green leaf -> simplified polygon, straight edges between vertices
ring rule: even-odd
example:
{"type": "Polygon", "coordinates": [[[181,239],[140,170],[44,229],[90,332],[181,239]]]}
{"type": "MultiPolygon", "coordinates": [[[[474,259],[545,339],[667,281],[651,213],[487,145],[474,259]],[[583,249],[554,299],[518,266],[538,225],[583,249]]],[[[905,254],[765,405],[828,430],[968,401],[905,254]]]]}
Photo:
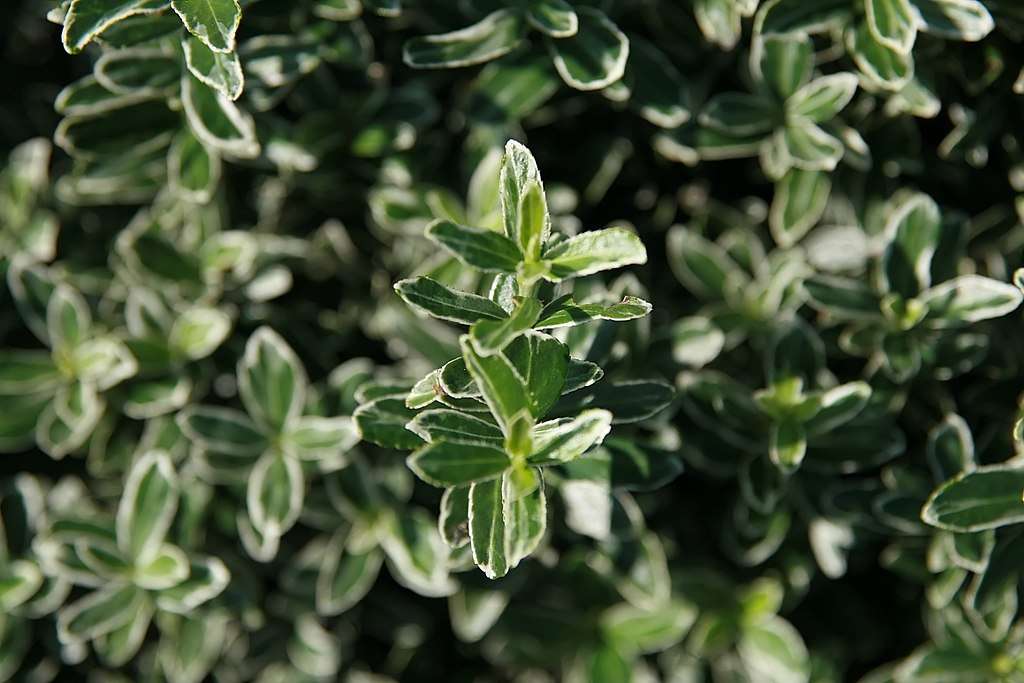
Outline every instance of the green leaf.
{"type": "Polygon", "coordinates": [[[293,526],[302,508],[305,483],[301,466],[297,459],[269,450],[257,461],[248,478],[246,493],[246,500],[248,513],[254,527],[262,533],[274,536],[282,534],[293,526]]]}
{"type": "Polygon", "coordinates": [[[931,284],[931,271],[932,259],[938,247],[942,229],[940,212],[935,202],[925,194],[914,194],[896,207],[886,224],[885,234],[889,241],[882,256],[879,276],[882,287],[905,298],[916,296],[931,284]]]}
{"type": "Polygon", "coordinates": [[[799,467],[806,453],[807,447],[805,427],[795,420],[788,419],[779,422],[773,423],[769,439],[769,454],[772,462],[785,471],[792,471],[799,467]]]}
{"type": "Polygon", "coordinates": [[[33,597],[43,584],[44,577],[41,571],[34,563],[23,560],[15,560],[0,568],[0,609],[9,614],[33,597]]]}
{"type": "Polygon", "coordinates": [[[346,543],[348,536],[345,532],[338,532],[332,537],[318,572],[315,591],[317,613],[330,616],[340,614],[360,602],[372,587],[378,575],[383,558],[382,552],[375,548],[363,551],[346,543]]]}
{"type": "Polygon", "coordinates": [[[180,16],[188,31],[215,52],[225,53],[232,52],[235,48],[235,35],[241,20],[241,8],[237,0],[171,0],[171,7],[180,16]]]}
{"type": "Polygon", "coordinates": [[[199,447],[209,451],[225,454],[243,456],[254,456],[262,453],[267,447],[269,443],[266,437],[244,413],[233,409],[214,406],[189,406],[177,415],[177,422],[184,434],[199,447]]]}
{"type": "Polygon", "coordinates": [[[654,609],[642,609],[627,603],[620,604],[606,610],[600,615],[600,624],[605,640],[614,645],[616,650],[626,655],[635,655],[659,652],[679,642],[697,619],[697,610],[690,604],[678,601],[674,601],[654,609]]]}
{"type": "Polygon", "coordinates": [[[63,642],[80,642],[89,640],[111,632],[130,622],[136,612],[143,608],[146,597],[143,591],[130,584],[114,584],[95,591],[60,609],[57,615],[57,624],[58,634],[63,642]]]}
{"type": "Polygon", "coordinates": [[[509,569],[513,568],[534,551],[542,540],[547,528],[547,509],[545,491],[538,470],[519,470],[519,472],[530,472],[533,484],[527,493],[523,493],[522,489],[514,484],[518,472],[514,471],[507,473],[502,480],[502,495],[504,502],[504,517],[507,531],[509,535],[508,545],[509,569]]]}
{"type": "Polygon", "coordinates": [[[70,355],[69,361],[77,378],[82,382],[93,385],[99,391],[104,391],[135,375],[139,365],[126,345],[119,340],[108,337],[96,337],[78,344],[70,355]]]}
{"type": "Polygon", "coordinates": [[[844,147],[839,140],[806,119],[789,120],[782,134],[791,165],[806,171],[833,171],[844,154],[844,147]]]}
{"type": "Polygon", "coordinates": [[[227,568],[218,558],[200,557],[190,557],[190,564],[188,579],[170,588],[162,590],[157,597],[157,605],[160,609],[180,614],[188,614],[203,604],[219,595],[227,586],[230,580],[230,574],[227,568]]]}
{"type": "Polygon", "coordinates": [[[610,411],[613,416],[613,424],[625,424],[643,421],[655,415],[670,405],[676,396],[671,385],[657,380],[635,380],[612,382],[606,380],[592,387],[574,392],[562,398],[553,411],[560,415],[572,413],[584,408],[600,408],[610,411]]]}
{"type": "Polygon", "coordinates": [[[630,54],[624,80],[632,83],[629,104],[637,110],[641,116],[654,125],[667,129],[675,129],[687,122],[692,117],[687,87],[679,70],[665,54],[648,42],[635,38],[630,40],[630,54]]]}
{"type": "Polygon", "coordinates": [[[44,351],[26,350],[6,350],[0,350],[0,395],[13,396],[24,393],[53,391],[62,380],[62,377],[50,354],[44,351]]]}
{"type": "Polygon", "coordinates": [[[927,457],[929,465],[937,481],[946,481],[963,472],[975,469],[975,457],[973,437],[967,423],[959,415],[949,414],[928,433],[927,457]]]}
{"type": "Polygon", "coordinates": [[[698,119],[701,125],[725,133],[738,136],[759,136],[767,134],[778,126],[782,121],[783,112],[777,103],[766,97],[752,94],[735,92],[726,92],[714,95],[706,104],[698,119]]]}
{"type": "Polygon", "coordinates": [[[503,485],[502,478],[497,478],[474,484],[469,489],[469,505],[468,509],[470,538],[473,560],[489,579],[495,579],[506,575],[511,567],[509,555],[510,551],[509,531],[505,516],[502,489],[503,485]]]}
{"type": "Polygon", "coordinates": [[[118,667],[122,666],[132,659],[138,652],[142,645],[150,625],[155,610],[151,602],[145,601],[132,616],[131,620],[113,631],[98,637],[92,641],[97,653],[104,664],[111,667],[118,667]]]}
{"type": "Polygon", "coordinates": [[[818,310],[841,319],[862,320],[877,320],[881,317],[880,299],[864,282],[850,278],[824,275],[818,275],[804,281],[804,287],[810,298],[809,303],[818,310]]]}
{"type": "Polygon", "coordinates": [[[685,286],[699,296],[718,301],[726,296],[727,288],[733,284],[740,285],[745,284],[749,279],[725,250],[715,243],[708,240],[689,228],[680,225],[672,228],[667,235],[667,249],[670,267],[678,280],[685,286]]]}
{"type": "Polygon", "coordinates": [[[909,0],[865,0],[865,7],[868,27],[872,35],[878,43],[901,54],[908,54],[913,47],[916,38],[917,28],[917,19],[915,11],[909,0]]]}
{"type": "Polygon", "coordinates": [[[215,52],[203,42],[191,36],[181,42],[187,67],[197,79],[233,101],[239,99],[244,87],[244,76],[241,63],[236,52],[215,52]]]}
{"type": "Polygon", "coordinates": [[[921,293],[920,300],[929,308],[925,320],[932,327],[944,327],[965,325],[993,318],[1001,317],[1016,310],[1024,298],[1019,288],[993,279],[975,275],[964,275],[930,288],[921,293]]]}
{"type": "Polygon", "coordinates": [[[976,0],[914,0],[914,7],[921,24],[921,30],[941,37],[963,41],[978,41],[987,36],[995,27],[995,22],[983,3],[976,0]]]}
{"type": "Polygon", "coordinates": [[[528,391],[528,383],[505,354],[499,353],[489,356],[484,356],[477,353],[470,341],[469,335],[463,335],[460,339],[462,354],[466,367],[478,386],[484,399],[501,428],[505,433],[512,418],[523,410],[531,408],[531,395],[528,391]]]}
{"type": "Polygon", "coordinates": [[[629,40],[623,32],[598,9],[587,7],[577,7],[576,12],[578,19],[578,31],[571,37],[554,40],[549,44],[553,55],[555,67],[566,83],[573,88],[586,91],[604,89],[623,78],[629,54],[629,40]]]}
{"type": "Polygon", "coordinates": [[[564,0],[530,0],[527,12],[527,19],[533,27],[553,38],[567,38],[576,34],[579,27],[579,19],[572,6],[564,0]]]}
{"type": "Polygon", "coordinates": [[[781,683],[803,683],[810,678],[810,661],[806,646],[798,631],[788,622],[776,616],[771,616],[764,620],[744,628],[737,649],[746,669],[754,680],[772,680],[781,683]]]}
{"type": "Polygon", "coordinates": [[[545,250],[543,257],[548,264],[549,271],[543,276],[549,281],[556,282],[569,278],[578,277],[630,265],[647,263],[647,253],[642,242],[636,234],[623,228],[609,228],[601,230],[586,232],[559,242],[545,250]]]}
{"type": "Polygon", "coordinates": [[[838,25],[843,25],[852,13],[851,4],[846,0],[821,0],[815,3],[808,3],[801,0],[767,0],[758,13],[755,25],[755,32],[765,35],[799,33],[813,34],[824,32],[838,25]]]}
{"type": "Polygon", "coordinates": [[[186,310],[176,319],[171,328],[168,339],[169,346],[178,354],[190,360],[198,360],[206,357],[213,353],[227,337],[231,328],[231,318],[219,309],[201,306],[196,306],[186,310]]]}
{"type": "Polygon", "coordinates": [[[500,321],[507,318],[507,313],[499,306],[488,298],[451,289],[429,277],[418,277],[399,281],[394,287],[396,292],[410,305],[435,317],[453,322],[470,325],[483,319],[500,321]]]}
{"type": "Polygon", "coordinates": [[[816,123],[822,123],[830,121],[842,111],[852,99],[858,86],[857,76],[850,73],[836,73],[815,79],[800,88],[786,102],[787,110],[791,115],[805,118],[816,123]]]}
{"type": "Polygon", "coordinates": [[[568,294],[553,301],[544,308],[540,315],[540,319],[534,324],[534,328],[540,330],[576,326],[595,320],[603,320],[620,322],[642,318],[648,315],[652,309],[651,304],[637,297],[625,296],[619,303],[605,304],[592,303],[578,304],[568,294]]]}
{"type": "Polygon", "coordinates": [[[403,61],[409,66],[415,68],[457,68],[490,61],[508,53],[519,45],[524,36],[525,26],[522,15],[516,11],[502,9],[494,12],[472,26],[448,33],[415,38],[407,41],[403,48],[403,61]]]}
{"type": "Polygon", "coordinates": [[[545,334],[531,331],[519,337],[505,349],[504,354],[514,367],[518,375],[523,378],[527,389],[530,411],[535,419],[540,419],[549,411],[564,390],[569,366],[568,347],[554,338],[545,334]]]}
{"type": "Polygon", "coordinates": [[[279,432],[302,414],[307,390],[308,380],[301,362],[294,352],[280,336],[269,327],[260,327],[249,339],[237,369],[239,394],[247,410],[257,423],[271,430],[279,432]]]}
{"type": "Polygon", "coordinates": [[[175,546],[168,544],[162,544],[146,562],[136,562],[134,581],[137,586],[149,590],[164,590],[175,586],[188,579],[190,572],[190,564],[188,558],[182,550],[175,546]]]}
{"type": "Polygon", "coordinates": [[[117,512],[116,525],[118,548],[141,567],[154,560],[166,536],[178,507],[179,485],[176,472],[167,453],[160,451],[151,451],[136,460],[128,474],[117,512]]]}
{"type": "Polygon", "coordinates": [[[680,318],[672,325],[669,331],[672,343],[672,356],[674,361],[688,367],[700,368],[713,361],[724,349],[726,341],[724,332],[713,324],[709,319],[701,316],[696,316],[685,318],[680,318]]]}
{"type": "Polygon", "coordinates": [[[612,413],[603,409],[590,409],[582,411],[576,418],[565,418],[539,424],[533,431],[533,450],[528,459],[532,465],[545,465],[571,462],[602,442],[610,431],[613,418],[612,413]]]}
{"type": "Polygon", "coordinates": [[[872,393],[870,385],[864,382],[857,381],[841,385],[823,392],[820,398],[820,407],[817,413],[804,424],[804,428],[809,436],[827,433],[849,422],[862,412],[867,405],[872,393]]]}
{"type": "Polygon", "coordinates": [[[511,466],[511,460],[504,450],[480,443],[465,443],[441,439],[433,441],[412,454],[407,460],[408,466],[422,479],[432,485],[440,487],[458,486],[486,481],[499,476],[511,466]]]}
{"type": "Polygon", "coordinates": [[[793,34],[789,35],[769,35],[756,42],[751,53],[752,71],[755,75],[780,102],[785,102],[809,81],[813,67],[813,47],[806,35],[793,34]]]}
{"type": "Polygon", "coordinates": [[[290,424],[284,436],[285,448],[304,460],[338,459],[358,443],[359,437],[355,422],[350,417],[329,417],[305,416],[299,418],[290,424]]]}
{"type": "Polygon", "coordinates": [[[787,248],[792,247],[816,225],[824,212],[831,193],[832,184],[827,174],[819,171],[807,171],[796,168],[791,170],[777,183],[769,217],[769,224],[773,238],[780,247],[787,248]]]}
{"type": "Polygon", "coordinates": [[[528,148],[514,140],[510,140],[506,143],[501,162],[498,184],[498,191],[502,212],[505,235],[522,249],[534,261],[539,254],[537,250],[547,241],[550,234],[550,225],[547,215],[547,209],[541,177],[535,160],[528,148]],[[523,215],[523,211],[538,211],[542,208],[545,215],[544,221],[538,225],[533,215],[523,215]],[[539,229],[541,237],[538,244],[535,231],[539,229]],[[527,195],[532,192],[535,196],[531,199],[527,199],[527,195]],[[523,234],[524,227],[529,229],[528,234],[523,234]]]}
{"type": "Polygon", "coordinates": [[[175,138],[168,153],[167,162],[168,184],[177,194],[187,201],[199,204],[207,204],[212,200],[221,177],[222,167],[220,156],[206,148],[188,128],[183,128],[175,138]]]}
{"type": "Polygon", "coordinates": [[[443,441],[486,445],[501,448],[504,442],[504,437],[498,426],[492,421],[458,411],[447,409],[434,409],[420,412],[406,427],[427,442],[443,441]]]}
{"type": "Polygon", "coordinates": [[[922,509],[920,518],[930,525],[956,532],[974,532],[996,528],[1024,521],[1024,469],[1010,465],[990,465],[961,473],[934,491],[922,509]]]}
{"type": "Polygon", "coordinates": [[[741,23],[742,17],[736,4],[730,0],[698,0],[694,4],[694,12],[699,28],[707,40],[726,50],[731,50],[735,48],[741,35],[741,23]]]}
{"type": "Polygon", "coordinates": [[[359,406],[353,415],[363,440],[383,447],[401,450],[410,450],[421,446],[423,442],[421,438],[406,428],[406,424],[416,416],[416,412],[406,406],[404,398],[388,397],[380,398],[359,406]]]}
{"type": "Polygon", "coordinates": [[[895,51],[877,42],[868,28],[865,20],[848,29],[846,33],[846,43],[847,51],[863,74],[878,87],[888,90],[896,91],[904,87],[913,76],[914,68],[912,56],[895,51]]]}
{"type": "Polygon", "coordinates": [[[395,17],[400,15],[401,11],[401,0],[362,0],[363,5],[368,9],[380,16],[387,17],[395,17]]]}
{"type": "Polygon", "coordinates": [[[227,97],[197,79],[190,72],[182,77],[181,93],[183,106],[188,124],[196,138],[215,151],[231,156],[245,159],[254,158],[260,154],[260,146],[255,134],[255,125],[251,117],[242,111],[227,97]]]}
{"type": "Polygon", "coordinates": [[[506,319],[499,321],[484,320],[475,323],[470,327],[469,338],[476,352],[483,356],[493,355],[501,351],[518,336],[527,330],[531,329],[537,321],[542,311],[542,303],[533,297],[520,299],[516,307],[506,319]]]}
{"type": "Polygon", "coordinates": [[[168,5],[168,0],[72,0],[65,15],[62,41],[65,49],[71,54],[80,51],[98,35],[118,22],[135,15],[159,12],[168,5]]]}
{"type": "Polygon", "coordinates": [[[426,233],[428,237],[446,249],[467,265],[489,272],[502,272],[515,273],[523,257],[517,245],[507,237],[493,231],[464,226],[443,220],[438,220],[428,226],[426,233]]]}
{"type": "Polygon", "coordinates": [[[449,551],[438,531],[436,521],[421,509],[414,509],[401,516],[393,516],[381,541],[385,551],[390,573],[397,582],[416,593],[428,597],[440,597],[452,594],[456,587],[448,572],[449,560],[449,551]]]}
{"type": "Polygon", "coordinates": [[[61,349],[72,350],[84,341],[89,336],[92,323],[92,317],[87,304],[81,294],[66,285],[58,285],[49,298],[46,311],[47,329],[51,347],[55,350],[61,349]]]}
{"type": "Polygon", "coordinates": [[[120,50],[105,51],[95,63],[94,74],[99,84],[113,94],[130,96],[163,95],[176,88],[180,77],[180,67],[177,59],[171,54],[158,48],[137,47],[120,50]]]}

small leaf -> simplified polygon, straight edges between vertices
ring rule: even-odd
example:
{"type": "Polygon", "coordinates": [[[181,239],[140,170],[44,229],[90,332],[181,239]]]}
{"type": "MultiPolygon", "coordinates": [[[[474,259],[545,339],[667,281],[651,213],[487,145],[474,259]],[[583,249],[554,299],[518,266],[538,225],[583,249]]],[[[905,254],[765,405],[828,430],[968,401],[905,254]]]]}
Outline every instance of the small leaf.
{"type": "Polygon", "coordinates": [[[406,406],[404,398],[386,396],[360,405],[354,413],[353,417],[364,440],[386,448],[405,450],[415,449],[422,445],[423,441],[420,437],[406,428],[406,424],[416,416],[416,412],[406,406]]]}
{"type": "Polygon", "coordinates": [[[654,609],[642,609],[629,604],[621,604],[604,611],[600,617],[601,629],[605,639],[615,646],[616,650],[627,655],[634,655],[659,652],[679,642],[697,619],[697,610],[686,602],[674,601],[654,609]]]}
{"type": "Polygon", "coordinates": [[[1016,310],[1024,299],[1020,289],[1014,286],[977,275],[964,275],[926,290],[921,294],[920,299],[929,309],[925,320],[932,327],[945,327],[969,324],[993,318],[1001,317],[1016,310]]]}
{"type": "Polygon", "coordinates": [[[647,254],[642,242],[636,234],[623,228],[609,228],[601,230],[586,232],[559,242],[545,251],[543,257],[549,264],[549,272],[543,277],[554,282],[569,278],[582,276],[630,265],[647,263],[647,254]]]}
{"type": "Polygon", "coordinates": [[[474,484],[469,489],[469,526],[473,560],[489,579],[499,578],[507,574],[510,568],[510,539],[505,517],[501,477],[474,484]]]}
{"type": "Polygon", "coordinates": [[[493,421],[458,411],[447,409],[434,409],[421,412],[414,419],[408,423],[407,428],[429,443],[442,440],[462,443],[487,445],[499,448],[503,447],[504,437],[501,431],[493,421]]]}
{"type": "Polygon", "coordinates": [[[472,26],[448,33],[415,38],[408,41],[403,48],[403,61],[409,66],[415,68],[457,68],[490,61],[508,53],[518,46],[525,34],[525,25],[520,13],[509,10],[498,10],[472,26]]]}
{"type": "Polygon", "coordinates": [[[915,11],[909,0],[865,0],[865,7],[868,27],[875,39],[882,45],[901,54],[908,54],[913,47],[916,38],[917,28],[917,20],[915,11]]]}
{"type": "Polygon", "coordinates": [[[470,542],[469,531],[469,486],[446,488],[441,500],[438,527],[445,542],[453,549],[464,547],[470,542]]]}
{"type": "Polygon", "coordinates": [[[182,45],[187,67],[197,79],[233,101],[239,99],[244,87],[244,77],[240,60],[236,52],[215,52],[203,42],[193,37],[189,37],[182,41],[182,45]]]}
{"type": "Polygon", "coordinates": [[[248,339],[243,357],[239,361],[237,370],[239,394],[249,413],[257,422],[272,430],[280,431],[291,421],[301,415],[304,405],[308,382],[302,363],[283,339],[269,327],[261,327],[248,339]]]}
{"type": "Polygon", "coordinates": [[[198,446],[203,449],[219,453],[242,456],[254,456],[263,452],[269,446],[266,437],[244,413],[233,409],[214,406],[189,406],[177,415],[177,422],[184,434],[198,446]]]}
{"type": "Polygon", "coordinates": [[[415,452],[407,460],[408,466],[422,479],[432,485],[442,487],[457,486],[486,481],[499,476],[510,467],[511,461],[508,455],[501,449],[479,443],[463,443],[441,439],[433,441],[415,452]]]}
{"type": "Polygon", "coordinates": [[[115,584],[95,591],[60,609],[57,616],[57,627],[59,636],[63,642],[82,642],[107,634],[129,623],[137,612],[142,609],[146,598],[145,592],[130,584],[115,584]]]}
{"type": "Polygon", "coordinates": [[[881,303],[879,297],[862,281],[835,276],[820,275],[804,280],[804,286],[810,298],[809,303],[815,308],[824,313],[835,316],[840,319],[865,320],[875,320],[881,317],[881,303]]]}
{"type": "Polygon", "coordinates": [[[815,226],[825,211],[831,192],[831,182],[827,173],[816,171],[807,171],[799,169],[792,169],[777,183],[769,217],[769,223],[774,240],[780,247],[789,248],[798,242],[811,228],[815,226]]]}
{"type": "Polygon", "coordinates": [[[182,102],[187,121],[194,136],[205,145],[220,153],[240,158],[254,158],[260,154],[260,145],[256,137],[255,124],[251,117],[238,108],[229,98],[197,79],[190,72],[183,75],[181,85],[182,102]]]}
{"type": "Polygon", "coordinates": [[[191,360],[199,360],[212,354],[228,336],[231,326],[231,318],[219,309],[197,306],[188,309],[179,316],[172,325],[168,340],[170,346],[178,353],[191,360]]]}
{"type": "Polygon", "coordinates": [[[70,53],[79,52],[98,35],[116,23],[134,15],[155,13],[160,11],[168,5],[167,0],[72,0],[65,15],[62,36],[64,48],[70,53]]]}
{"type": "Polygon", "coordinates": [[[507,319],[499,321],[484,320],[475,323],[471,326],[469,336],[472,344],[477,353],[484,356],[494,355],[502,350],[518,336],[533,327],[541,313],[542,305],[539,300],[531,297],[520,299],[518,304],[507,319]]]}
{"type": "Polygon", "coordinates": [[[140,565],[145,565],[154,559],[162,544],[178,509],[179,487],[177,475],[167,453],[160,451],[151,451],[138,459],[129,471],[117,513],[116,524],[118,546],[125,555],[140,565]]]}
{"type": "Polygon", "coordinates": [[[557,464],[570,462],[581,456],[594,446],[600,445],[610,431],[613,417],[609,411],[602,409],[589,409],[581,412],[578,416],[539,424],[535,429],[533,435],[533,450],[528,459],[530,464],[537,465],[557,464]]]}
{"type": "Polygon", "coordinates": [[[283,455],[272,450],[267,452],[257,461],[248,478],[246,494],[247,510],[254,527],[263,533],[273,535],[279,535],[290,529],[297,519],[302,507],[305,483],[301,466],[297,459],[283,455]]]}
{"type": "Polygon", "coordinates": [[[921,30],[928,33],[955,40],[974,42],[986,37],[995,27],[995,22],[983,3],[976,0],[914,0],[914,7],[921,22],[921,30]]]}
{"type": "Polygon", "coordinates": [[[777,103],[766,97],[752,94],[735,92],[725,92],[712,96],[701,112],[698,119],[701,125],[725,133],[738,136],[762,136],[776,128],[781,122],[783,113],[777,103]]]}
{"type": "Polygon", "coordinates": [[[358,443],[359,437],[355,422],[350,417],[331,417],[305,416],[299,418],[290,424],[284,437],[286,449],[290,449],[302,460],[319,460],[341,457],[358,443]]]}
{"type": "Polygon", "coordinates": [[[347,534],[340,531],[332,537],[317,575],[315,594],[317,613],[327,616],[340,614],[359,602],[371,589],[378,575],[383,558],[382,553],[376,548],[363,551],[346,544],[347,534]]]}
{"type": "Polygon", "coordinates": [[[480,390],[484,399],[504,432],[512,418],[523,410],[531,408],[531,396],[527,389],[527,383],[510,360],[501,352],[490,356],[482,356],[475,351],[467,334],[460,338],[463,359],[467,368],[480,390]]]}
{"type": "Polygon", "coordinates": [[[518,246],[508,238],[496,232],[459,225],[446,220],[437,220],[428,227],[426,233],[428,237],[445,248],[465,264],[489,272],[505,272],[514,273],[523,258],[518,246]]]}
{"type": "Polygon", "coordinates": [[[803,425],[794,420],[785,420],[773,423],[769,439],[769,454],[773,463],[785,471],[790,472],[799,467],[807,451],[806,433],[803,425]]]}
{"type": "Polygon", "coordinates": [[[946,481],[962,473],[976,468],[973,436],[966,422],[959,415],[949,414],[929,432],[927,451],[928,462],[933,474],[938,481],[946,481]]]}
{"type": "Polygon", "coordinates": [[[241,19],[241,8],[237,0],[171,0],[171,7],[181,18],[189,32],[215,52],[226,53],[233,51],[235,47],[235,35],[241,19]]]}
{"type": "Polygon", "coordinates": [[[532,26],[553,38],[566,38],[576,34],[579,26],[579,21],[576,13],[571,5],[563,0],[530,0],[527,15],[528,20],[532,26]]]}
{"type": "Polygon", "coordinates": [[[576,12],[578,19],[578,31],[571,37],[554,40],[549,43],[556,69],[570,87],[586,91],[604,89],[623,78],[629,54],[629,40],[623,32],[598,9],[587,7],[577,7],[576,12]]]}
{"type": "Polygon", "coordinates": [[[502,320],[507,318],[507,313],[499,306],[488,298],[451,289],[428,277],[419,277],[399,281],[394,287],[397,293],[410,305],[435,317],[453,322],[470,325],[483,319],[490,320],[502,320]]]}
{"type": "Polygon", "coordinates": [[[0,350],[0,394],[7,396],[14,396],[19,394],[52,390],[62,381],[62,377],[50,354],[44,351],[28,350],[5,350],[0,350]]]}
{"type": "Polygon", "coordinates": [[[545,307],[533,328],[541,330],[580,325],[594,320],[625,321],[643,318],[651,312],[652,308],[651,304],[637,297],[625,296],[620,302],[612,304],[600,304],[594,303],[578,304],[569,296],[564,296],[553,301],[545,307]]]}
{"type": "Polygon", "coordinates": [[[852,99],[858,86],[858,78],[852,73],[838,73],[818,78],[803,86],[786,101],[787,109],[792,115],[805,118],[816,123],[828,122],[838,115],[852,99]]]}
{"type": "Polygon", "coordinates": [[[930,525],[956,532],[973,532],[996,528],[1024,521],[1024,470],[1010,465],[990,465],[961,473],[934,491],[921,511],[921,519],[930,525]]]}
{"type": "Polygon", "coordinates": [[[767,87],[769,91],[781,102],[785,102],[809,80],[813,66],[813,47],[807,35],[792,34],[790,35],[769,35],[755,43],[755,49],[751,51],[752,71],[767,87]]]}

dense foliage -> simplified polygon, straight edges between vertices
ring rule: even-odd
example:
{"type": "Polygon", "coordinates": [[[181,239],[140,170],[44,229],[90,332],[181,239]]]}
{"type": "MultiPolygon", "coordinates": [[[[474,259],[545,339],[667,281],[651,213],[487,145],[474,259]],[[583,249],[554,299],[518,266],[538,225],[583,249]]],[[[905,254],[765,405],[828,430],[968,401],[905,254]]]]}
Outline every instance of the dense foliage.
{"type": "Polygon", "coordinates": [[[0,681],[223,683],[436,681],[743,683],[1024,683],[1024,614],[1017,614],[1024,563],[1024,355],[1019,345],[1024,259],[1024,4],[999,0],[9,0],[0,32],[7,84],[0,115],[0,681]]]}

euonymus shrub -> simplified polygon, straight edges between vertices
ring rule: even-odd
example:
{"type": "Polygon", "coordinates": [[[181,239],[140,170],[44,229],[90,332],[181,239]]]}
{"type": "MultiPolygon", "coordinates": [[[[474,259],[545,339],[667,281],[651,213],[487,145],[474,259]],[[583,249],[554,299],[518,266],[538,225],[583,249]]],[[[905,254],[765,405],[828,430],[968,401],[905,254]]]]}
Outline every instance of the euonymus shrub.
{"type": "Polygon", "coordinates": [[[0,113],[0,680],[184,683],[470,680],[703,683],[1008,683],[1024,681],[1024,619],[1019,612],[1024,543],[1021,311],[1024,283],[1023,5],[1004,0],[18,0],[5,5],[0,40],[10,99],[0,113]]]}

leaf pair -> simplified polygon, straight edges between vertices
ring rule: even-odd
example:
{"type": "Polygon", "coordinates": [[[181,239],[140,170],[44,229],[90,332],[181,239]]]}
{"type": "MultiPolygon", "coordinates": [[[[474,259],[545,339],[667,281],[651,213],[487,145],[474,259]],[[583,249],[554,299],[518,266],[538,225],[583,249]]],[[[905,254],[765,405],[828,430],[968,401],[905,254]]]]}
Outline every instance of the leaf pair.
{"type": "Polygon", "coordinates": [[[496,59],[513,51],[524,41],[530,28],[540,32],[549,46],[556,69],[569,86],[581,90],[599,90],[619,81],[624,75],[630,46],[625,34],[599,10],[588,7],[575,8],[564,0],[530,0],[523,9],[500,9],[488,15],[474,25],[448,33],[415,38],[405,44],[402,55],[405,63],[415,68],[455,68],[479,64],[496,59]]]}
{"type": "Polygon", "coordinates": [[[769,178],[779,181],[792,169],[811,172],[833,171],[844,154],[844,143],[819,125],[828,125],[850,102],[858,86],[857,77],[846,72],[812,78],[814,63],[813,45],[806,36],[767,36],[756,42],[751,58],[751,68],[758,90],[755,94],[725,93],[714,96],[701,112],[699,119],[701,125],[710,132],[709,145],[698,144],[698,151],[707,158],[728,158],[759,155],[762,169],[769,178]]]}
{"type": "Polygon", "coordinates": [[[192,442],[208,455],[231,459],[247,471],[246,504],[251,525],[265,538],[278,538],[294,524],[302,508],[305,491],[304,461],[318,462],[330,467],[344,465],[346,452],[358,441],[358,432],[351,418],[304,415],[308,382],[304,368],[292,349],[271,328],[259,328],[250,338],[237,368],[239,393],[246,412],[214,406],[190,406],[178,414],[178,423],[192,442]]]}

